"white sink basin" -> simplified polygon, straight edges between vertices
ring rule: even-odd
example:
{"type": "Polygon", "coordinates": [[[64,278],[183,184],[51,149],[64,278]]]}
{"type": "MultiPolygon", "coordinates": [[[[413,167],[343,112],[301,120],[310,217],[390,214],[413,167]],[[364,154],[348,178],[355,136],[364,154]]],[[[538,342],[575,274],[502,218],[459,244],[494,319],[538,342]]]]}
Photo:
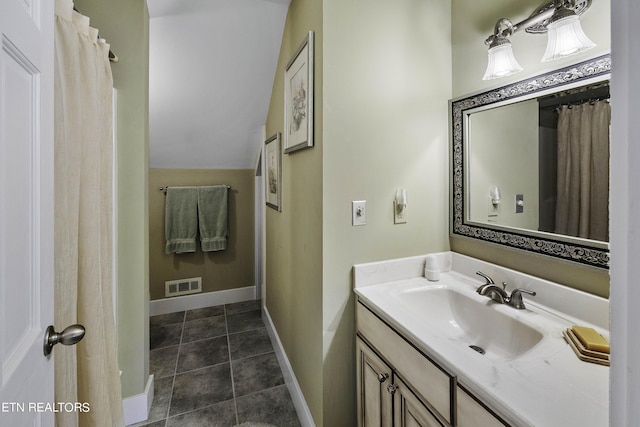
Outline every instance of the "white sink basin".
{"type": "Polygon", "coordinates": [[[539,330],[522,321],[517,310],[509,306],[496,307],[496,304],[485,297],[465,294],[460,291],[444,286],[420,286],[391,293],[388,297],[396,299],[404,305],[407,310],[419,314],[426,327],[436,328],[439,334],[472,348],[488,357],[495,359],[513,359],[523,355],[539,343],[544,336],[539,330]],[[513,310],[511,314],[507,310],[513,310]]]}
{"type": "Polygon", "coordinates": [[[518,426],[547,426],[608,425],[609,373],[608,367],[579,360],[562,335],[562,331],[576,324],[591,326],[607,337],[609,317],[607,300],[529,275],[455,253],[434,253],[441,267],[439,282],[430,282],[423,275],[426,260],[424,256],[418,256],[358,265],[354,267],[354,288],[358,301],[424,354],[431,358],[447,372],[455,375],[457,383],[518,426]],[[514,288],[526,288],[538,292],[534,298],[524,294],[526,309],[520,310],[494,302],[475,291],[485,280],[475,275],[476,270],[486,272],[497,282],[507,281],[509,292],[514,288]],[[484,356],[471,349],[472,344],[485,350],[484,356]]]}

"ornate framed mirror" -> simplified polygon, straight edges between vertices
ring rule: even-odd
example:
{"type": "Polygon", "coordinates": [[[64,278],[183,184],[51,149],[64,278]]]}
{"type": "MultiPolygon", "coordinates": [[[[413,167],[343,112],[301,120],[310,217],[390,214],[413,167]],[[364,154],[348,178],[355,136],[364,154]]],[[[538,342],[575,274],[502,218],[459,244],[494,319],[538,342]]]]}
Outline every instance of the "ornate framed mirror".
{"type": "Polygon", "coordinates": [[[484,241],[606,269],[609,263],[608,224],[608,166],[609,122],[600,121],[600,146],[606,147],[606,153],[587,142],[588,148],[574,148],[575,134],[565,135],[573,125],[564,123],[564,114],[606,103],[608,108],[608,81],[611,70],[611,55],[604,55],[587,61],[488,91],[452,100],[449,104],[451,148],[451,234],[484,241]],[[589,185],[569,181],[569,176],[577,174],[581,166],[589,185]],[[586,166],[597,162],[586,154],[599,152],[599,172],[587,171],[586,166]],[[581,206],[582,214],[574,212],[576,203],[581,206]],[[588,223],[581,222],[586,214],[588,223]]]}

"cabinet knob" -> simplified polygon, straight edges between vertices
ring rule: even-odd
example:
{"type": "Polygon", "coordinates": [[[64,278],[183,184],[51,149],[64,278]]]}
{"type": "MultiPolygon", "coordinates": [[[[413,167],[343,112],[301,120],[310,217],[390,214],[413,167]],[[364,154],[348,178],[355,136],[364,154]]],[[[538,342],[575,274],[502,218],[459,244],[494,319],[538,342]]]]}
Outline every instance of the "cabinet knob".
{"type": "Polygon", "coordinates": [[[398,388],[398,386],[394,384],[389,384],[387,387],[388,392],[393,395],[396,391],[398,388]]]}
{"type": "Polygon", "coordinates": [[[385,382],[389,377],[390,376],[386,373],[379,373],[378,376],[378,381],[381,383],[385,382]]]}

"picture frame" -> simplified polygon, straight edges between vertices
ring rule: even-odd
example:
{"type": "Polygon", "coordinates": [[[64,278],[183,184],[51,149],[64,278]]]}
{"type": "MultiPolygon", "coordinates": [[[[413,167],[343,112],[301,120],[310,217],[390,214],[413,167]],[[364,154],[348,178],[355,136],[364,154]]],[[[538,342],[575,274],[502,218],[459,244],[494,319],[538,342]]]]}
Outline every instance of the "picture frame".
{"type": "Polygon", "coordinates": [[[284,127],[284,153],[287,154],[313,146],[314,114],[313,108],[314,102],[314,31],[309,31],[307,35],[285,68],[284,113],[285,120],[284,127]]]}
{"type": "Polygon", "coordinates": [[[281,135],[279,132],[266,140],[264,153],[265,157],[265,197],[266,205],[281,213],[282,177],[282,167],[281,135]]]}

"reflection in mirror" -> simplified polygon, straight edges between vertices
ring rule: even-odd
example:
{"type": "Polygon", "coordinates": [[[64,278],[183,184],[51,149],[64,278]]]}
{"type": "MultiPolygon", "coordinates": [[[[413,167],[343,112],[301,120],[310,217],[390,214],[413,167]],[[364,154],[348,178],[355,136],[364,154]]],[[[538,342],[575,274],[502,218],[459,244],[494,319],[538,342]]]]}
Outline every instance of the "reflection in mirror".
{"type": "Polygon", "coordinates": [[[515,103],[473,112],[468,115],[468,128],[466,145],[468,149],[468,177],[469,199],[467,217],[468,221],[555,233],[608,242],[609,142],[610,112],[608,82],[605,81],[515,103]],[[495,192],[501,195],[497,204],[495,192]]]}
{"type": "Polygon", "coordinates": [[[451,203],[452,211],[451,234],[482,240],[603,268],[608,268],[608,243],[609,130],[610,114],[608,78],[611,70],[610,55],[600,57],[486,92],[451,101],[452,175],[451,203]]]}

